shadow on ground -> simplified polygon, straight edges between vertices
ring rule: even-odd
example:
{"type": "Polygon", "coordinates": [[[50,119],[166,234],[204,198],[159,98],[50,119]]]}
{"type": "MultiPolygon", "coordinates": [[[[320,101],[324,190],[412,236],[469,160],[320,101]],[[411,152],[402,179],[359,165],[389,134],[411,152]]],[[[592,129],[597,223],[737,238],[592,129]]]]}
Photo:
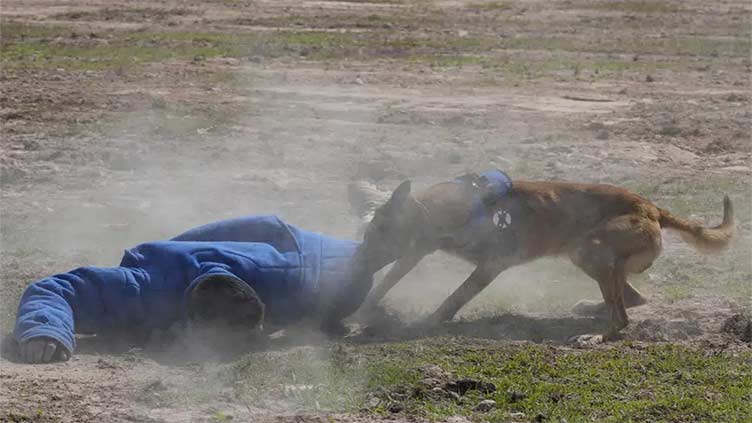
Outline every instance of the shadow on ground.
{"type": "Polygon", "coordinates": [[[370,342],[399,341],[434,337],[455,336],[460,336],[498,340],[565,343],[574,335],[597,333],[605,329],[605,322],[595,317],[569,316],[561,316],[557,317],[509,313],[486,317],[470,320],[458,320],[435,325],[427,325],[419,323],[406,325],[395,319],[362,328],[348,338],[352,342],[370,342]]]}
{"type": "MultiPolygon", "coordinates": [[[[305,345],[320,345],[340,341],[353,344],[408,341],[440,337],[462,337],[509,341],[526,341],[536,343],[567,344],[570,338],[577,335],[601,333],[606,327],[606,320],[597,317],[575,316],[558,316],[506,313],[500,315],[428,325],[421,322],[406,323],[391,315],[383,315],[380,320],[367,326],[356,324],[351,325],[351,334],[345,337],[329,337],[308,325],[299,325],[276,333],[270,337],[254,335],[241,338],[228,336],[219,336],[209,341],[195,339],[185,334],[173,335],[167,334],[153,335],[146,340],[128,335],[86,336],[77,338],[76,354],[130,356],[147,356],[160,364],[177,365],[195,362],[211,361],[223,363],[231,362],[250,352],[269,351],[278,351],[305,345]]],[[[646,319],[635,322],[623,331],[624,339],[635,341],[682,341],[708,338],[707,334],[695,320],[662,319],[646,319]]],[[[716,335],[735,342],[752,343],[752,324],[748,314],[733,313],[720,320],[716,335]]],[[[9,361],[19,363],[16,341],[9,334],[3,337],[2,348],[2,357],[9,361]]]]}
{"type": "MultiPolygon", "coordinates": [[[[588,333],[596,333],[604,327],[595,317],[542,317],[512,313],[473,320],[459,320],[436,325],[407,324],[395,318],[384,319],[377,324],[369,326],[355,326],[351,335],[345,338],[346,342],[360,344],[421,339],[433,337],[458,336],[504,340],[565,343],[570,336],[588,333]]],[[[76,354],[101,355],[145,355],[162,364],[181,364],[209,359],[220,362],[230,362],[249,352],[268,350],[279,350],[304,345],[318,345],[337,340],[306,327],[306,331],[294,327],[270,339],[249,336],[243,339],[235,337],[217,338],[204,342],[182,335],[163,334],[145,339],[126,334],[103,336],[85,336],[77,338],[76,354]]],[[[19,363],[16,340],[9,334],[2,339],[2,357],[9,361],[19,363]]]]}

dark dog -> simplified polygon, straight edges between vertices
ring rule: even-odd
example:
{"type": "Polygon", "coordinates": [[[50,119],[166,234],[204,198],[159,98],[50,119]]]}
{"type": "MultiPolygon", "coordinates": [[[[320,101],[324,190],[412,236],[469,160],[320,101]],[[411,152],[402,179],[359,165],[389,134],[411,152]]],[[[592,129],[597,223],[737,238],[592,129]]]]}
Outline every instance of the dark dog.
{"type": "Polygon", "coordinates": [[[614,186],[553,182],[511,181],[499,170],[480,175],[467,175],[454,181],[437,184],[412,196],[410,181],[403,182],[385,203],[375,211],[364,235],[363,254],[382,264],[397,260],[384,279],[370,294],[365,307],[372,307],[425,256],[439,249],[463,258],[477,266],[465,282],[442,303],[429,320],[435,322],[448,320],[507,268],[546,256],[565,256],[599,284],[605,303],[579,302],[574,311],[585,314],[607,313],[609,327],[602,336],[583,335],[577,340],[592,342],[615,339],[628,322],[626,308],[642,305],[647,301],[627,280],[627,274],[644,272],[660,254],[662,242],[661,228],[677,229],[684,239],[702,252],[717,252],[727,247],[734,231],[733,207],[729,198],[725,196],[723,223],[712,228],[680,218],[625,189],[614,186]]]}

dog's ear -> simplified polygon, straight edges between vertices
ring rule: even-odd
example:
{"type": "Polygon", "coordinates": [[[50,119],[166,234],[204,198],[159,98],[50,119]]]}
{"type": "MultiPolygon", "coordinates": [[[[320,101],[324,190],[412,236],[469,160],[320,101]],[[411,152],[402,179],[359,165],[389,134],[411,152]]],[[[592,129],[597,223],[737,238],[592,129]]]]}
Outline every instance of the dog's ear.
{"type": "Polygon", "coordinates": [[[408,179],[399,185],[392,194],[388,202],[392,206],[401,206],[409,198],[411,190],[411,183],[408,179]]]}
{"type": "Polygon", "coordinates": [[[371,219],[375,210],[385,204],[391,196],[391,191],[381,189],[374,184],[367,181],[362,180],[348,183],[348,198],[352,211],[356,216],[369,222],[371,219]]]}

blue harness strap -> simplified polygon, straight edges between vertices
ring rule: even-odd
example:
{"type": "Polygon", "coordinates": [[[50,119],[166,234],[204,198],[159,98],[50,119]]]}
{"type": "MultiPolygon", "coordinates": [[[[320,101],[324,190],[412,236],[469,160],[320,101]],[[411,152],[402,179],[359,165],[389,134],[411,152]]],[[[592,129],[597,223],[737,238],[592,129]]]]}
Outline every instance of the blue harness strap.
{"type": "Polygon", "coordinates": [[[456,183],[466,184],[471,189],[477,192],[469,219],[468,226],[472,226],[476,222],[485,218],[487,214],[488,206],[492,205],[501,200],[512,188],[512,183],[511,178],[501,170],[495,169],[479,174],[470,174],[461,176],[455,179],[456,183]]]}
{"type": "Polygon", "coordinates": [[[480,174],[473,173],[461,176],[454,180],[457,184],[462,184],[472,193],[473,203],[469,218],[457,238],[460,243],[469,245],[487,240],[489,235],[500,232],[489,230],[493,227],[502,232],[511,222],[511,217],[503,210],[495,210],[492,206],[503,199],[512,189],[512,179],[501,170],[491,170],[480,174]]]}

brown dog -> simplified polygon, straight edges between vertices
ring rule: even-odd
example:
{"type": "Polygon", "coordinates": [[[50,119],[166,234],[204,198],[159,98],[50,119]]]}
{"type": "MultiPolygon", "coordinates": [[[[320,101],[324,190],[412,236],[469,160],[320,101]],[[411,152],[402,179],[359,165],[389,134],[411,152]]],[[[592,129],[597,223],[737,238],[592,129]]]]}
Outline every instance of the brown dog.
{"type": "Polygon", "coordinates": [[[628,322],[626,308],[643,304],[647,301],[627,280],[627,274],[644,272],[660,254],[662,242],[661,227],[678,230],[684,239],[702,252],[717,252],[728,246],[734,230],[733,208],[729,197],[724,197],[724,221],[713,229],[680,218],[625,189],[613,186],[555,182],[516,181],[501,195],[489,196],[482,176],[473,174],[451,182],[440,183],[412,196],[409,181],[402,182],[384,205],[376,209],[364,235],[364,254],[382,266],[397,260],[384,279],[371,293],[365,308],[373,306],[425,256],[439,249],[466,259],[477,266],[465,282],[442,303],[429,320],[435,322],[448,320],[507,268],[546,256],[565,256],[599,284],[605,303],[578,302],[574,312],[595,314],[606,311],[608,318],[608,328],[602,336],[584,335],[577,338],[581,343],[615,339],[628,322]],[[475,216],[479,206],[480,218],[475,216]]]}

